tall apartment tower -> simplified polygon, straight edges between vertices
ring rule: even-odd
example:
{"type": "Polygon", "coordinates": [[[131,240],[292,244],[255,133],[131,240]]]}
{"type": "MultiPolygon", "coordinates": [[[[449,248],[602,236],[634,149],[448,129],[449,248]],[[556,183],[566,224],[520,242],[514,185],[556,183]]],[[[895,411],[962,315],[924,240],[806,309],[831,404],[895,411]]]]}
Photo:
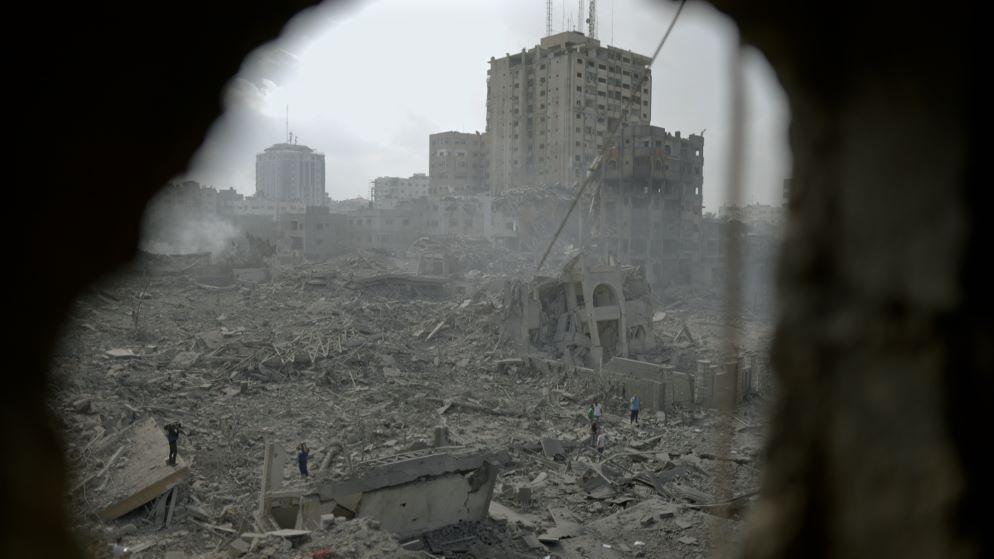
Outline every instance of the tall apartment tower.
{"type": "Polygon", "coordinates": [[[649,124],[651,115],[651,90],[650,57],[608,46],[579,32],[571,31],[544,37],[538,46],[500,59],[491,58],[488,72],[487,123],[486,130],[491,191],[496,195],[510,189],[554,184],[571,185],[585,177],[587,169],[601,148],[609,131],[618,120],[630,124],[649,124]],[[622,108],[630,102],[629,110],[625,113],[622,108]],[[644,75],[642,86],[636,90],[644,75]]]}
{"type": "Polygon", "coordinates": [[[304,145],[293,143],[280,143],[265,149],[263,153],[257,154],[256,167],[256,197],[281,202],[292,202],[303,203],[309,206],[326,206],[325,173],[325,156],[304,145]]]}

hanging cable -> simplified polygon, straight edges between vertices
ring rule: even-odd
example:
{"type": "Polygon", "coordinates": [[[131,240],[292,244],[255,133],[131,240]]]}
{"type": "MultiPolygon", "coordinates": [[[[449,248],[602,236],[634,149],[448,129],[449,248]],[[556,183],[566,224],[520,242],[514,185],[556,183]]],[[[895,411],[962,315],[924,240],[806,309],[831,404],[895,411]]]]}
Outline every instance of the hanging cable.
{"type": "MultiPolygon", "coordinates": [[[[614,125],[608,135],[601,152],[590,165],[586,176],[580,186],[568,210],[536,267],[536,275],[540,271],[559,236],[586,189],[594,180],[595,174],[612,145],[618,138],[623,122],[626,118],[631,105],[635,97],[631,96],[624,104],[621,112],[621,116],[614,125]]],[[[648,76],[648,71],[654,63],[675,25],[687,0],[682,0],[667,29],[656,48],[648,64],[642,74],[635,90],[640,92],[648,76]]]]}

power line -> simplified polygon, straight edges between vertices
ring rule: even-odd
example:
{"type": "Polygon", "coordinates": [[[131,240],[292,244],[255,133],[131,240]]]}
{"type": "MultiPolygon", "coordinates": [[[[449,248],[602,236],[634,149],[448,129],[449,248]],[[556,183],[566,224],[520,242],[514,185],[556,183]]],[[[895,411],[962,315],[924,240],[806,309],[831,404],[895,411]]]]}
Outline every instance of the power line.
{"type": "MultiPolygon", "coordinates": [[[[536,268],[536,274],[540,271],[550,252],[587,187],[594,181],[595,172],[600,166],[602,161],[618,136],[623,122],[627,117],[634,96],[632,96],[623,104],[622,118],[618,119],[609,134],[601,153],[595,158],[588,169],[587,175],[582,183],[567,212],[555,233],[536,268]]],[[[672,20],[654,52],[646,69],[651,68],[668,38],[687,0],[682,0],[672,20]]],[[[648,76],[648,72],[644,70],[635,90],[640,91],[648,76]]]]}

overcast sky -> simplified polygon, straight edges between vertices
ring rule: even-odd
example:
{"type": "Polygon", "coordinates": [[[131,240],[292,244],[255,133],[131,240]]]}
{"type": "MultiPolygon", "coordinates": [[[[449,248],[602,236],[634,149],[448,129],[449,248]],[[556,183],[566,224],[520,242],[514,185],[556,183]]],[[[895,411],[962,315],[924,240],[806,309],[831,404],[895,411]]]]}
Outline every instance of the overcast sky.
{"type": "MultiPolygon", "coordinates": [[[[226,111],[195,158],[187,177],[222,188],[232,186],[242,193],[253,194],[255,154],[285,138],[285,111],[289,104],[290,129],[303,143],[326,154],[326,187],[333,200],[368,195],[369,182],[377,176],[404,176],[428,171],[428,134],[444,130],[485,131],[486,73],[489,59],[535,46],[545,31],[545,1],[541,0],[356,0],[315,8],[296,16],[280,38],[251,54],[222,97],[226,111]]],[[[728,64],[737,33],[727,18],[709,6],[690,1],[653,68],[652,124],[688,134],[705,131],[704,199],[706,210],[715,211],[724,199],[728,122],[728,64]]],[[[766,61],[756,52],[748,52],[745,65],[748,112],[745,181],[745,201],[779,204],[781,183],[791,170],[787,143],[788,111],[784,94],[766,61]]],[[[605,43],[651,56],[677,5],[664,0],[602,0],[598,1],[599,39],[605,43]]],[[[564,29],[564,17],[576,20],[577,0],[554,0],[554,33],[564,29]]]]}

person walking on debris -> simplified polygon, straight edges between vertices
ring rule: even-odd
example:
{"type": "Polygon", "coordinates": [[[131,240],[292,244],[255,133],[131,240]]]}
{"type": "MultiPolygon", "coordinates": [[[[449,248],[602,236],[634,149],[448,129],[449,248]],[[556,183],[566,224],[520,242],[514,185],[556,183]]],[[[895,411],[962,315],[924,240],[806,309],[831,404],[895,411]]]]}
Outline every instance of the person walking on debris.
{"type": "Polygon", "coordinates": [[[640,400],[637,394],[632,396],[630,406],[631,413],[630,418],[630,424],[639,422],[638,418],[640,409],[640,400]]]}
{"type": "Polygon", "coordinates": [[[590,422],[593,423],[595,419],[594,415],[594,411],[596,403],[592,402],[588,410],[587,415],[590,422]]]}
{"type": "Polygon", "coordinates": [[[309,449],[303,441],[298,447],[298,452],[297,459],[300,472],[303,478],[307,478],[309,475],[307,464],[309,457],[309,449]]]}
{"type": "Polygon", "coordinates": [[[186,433],[179,422],[166,424],[164,428],[166,432],[169,446],[169,456],[167,460],[167,464],[174,466],[176,465],[177,449],[179,437],[181,433],[186,433]]]}
{"type": "Polygon", "coordinates": [[[603,428],[601,428],[597,437],[596,446],[598,454],[602,455],[606,446],[606,432],[603,428]]]}
{"type": "Polygon", "coordinates": [[[602,408],[600,402],[595,402],[594,404],[593,413],[594,419],[599,425],[602,420],[602,408]]]}
{"type": "Polygon", "coordinates": [[[598,432],[598,424],[592,420],[591,425],[591,432],[590,445],[594,448],[596,445],[597,438],[598,432]]]}

